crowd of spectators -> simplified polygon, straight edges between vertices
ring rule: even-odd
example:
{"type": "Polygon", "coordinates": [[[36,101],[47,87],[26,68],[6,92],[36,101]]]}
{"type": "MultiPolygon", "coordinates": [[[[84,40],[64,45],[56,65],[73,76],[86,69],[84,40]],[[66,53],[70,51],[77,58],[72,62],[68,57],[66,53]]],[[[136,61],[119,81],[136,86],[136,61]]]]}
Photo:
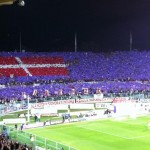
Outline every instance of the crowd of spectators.
{"type": "MultiPolygon", "coordinates": [[[[83,52],[73,53],[75,52],[69,53],[64,52],[62,53],[18,53],[14,52],[6,53],[4,52],[0,53],[0,63],[1,67],[0,70],[5,72],[7,68],[3,69],[3,65],[19,65],[23,66],[23,63],[30,64],[34,63],[37,64],[43,64],[40,62],[44,61],[44,64],[52,62],[54,60],[46,57],[58,58],[56,63],[65,63],[67,69],[67,73],[63,74],[53,74],[49,75],[45,72],[46,76],[41,75],[37,73],[35,68],[34,71],[38,76],[29,76],[22,68],[22,76],[17,76],[17,74],[7,77],[0,72],[0,104],[6,104],[9,108],[13,104],[28,98],[32,99],[39,98],[45,98],[65,96],[69,98],[74,95],[79,97],[84,94],[84,88],[88,89],[88,94],[92,95],[96,94],[98,88],[104,95],[114,94],[116,97],[118,93],[123,93],[128,95],[140,93],[149,93],[150,91],[150,53],[149,51],[114,51],[116,52],[102,53],[83,52]],[[16,57],[20,58],[21,62],[16,61],[16,57]],[[40,57],[43,56],[43,58],[40,57]]],[[[22,145],[16,141],[11,141],[8,135],[0,134],[0,149],[3,150],[29,150],[33,148],[28,148],[26,144],[22,145]]]]}
{"type": "Polygon", "coordinates": [[[13,141],[10,139],[8,138],[10,137],[3,135],[5,134],[1,134],[0,137],[0,150],[32,150],[32,148],[27,146],[26,144],[22,144],[17,141],[13,141]]]}
{"type": "Polygon", "coordinates": [[[90,52],[84,53],[78,52],[80,53],[18,53],[1,53],[1,56],[10,57],[19,57],[28,61],[27,57],[31,58],[31,55],[36,61],[38,64],[38,56],[41,61],[41,56],[48,57],[58,57],[63,58],[67,68],[69,72],[69,74],[65,76],[60,75],[50,76],[26,76],[20,77],[14,76],[13,78],[3,77],[0,80],[1,86],[6,88],[0,88],[0,97],[1,101],[9,101],[13,99],[22,100],[22,92],[24,92],[32,98],[33,97],[34,99],[33,92],[36,88],[37,92],[37,97],[44,97],[45,90],[49,90],[49,96],[55,96],[59,95],[59,90],[63,90],[62,95],[71,95],[72,89],[75,89],[75,94],[82,94],[83,88],[89,88],[89,94],[94,94],[99,87],[104,94],[111,93],[127,93],[150,92],[150,80],[149,82],[150,74],[149,72],[150,68],[150,51],[117,51],[109,53],[94,53],[90,52]]]}

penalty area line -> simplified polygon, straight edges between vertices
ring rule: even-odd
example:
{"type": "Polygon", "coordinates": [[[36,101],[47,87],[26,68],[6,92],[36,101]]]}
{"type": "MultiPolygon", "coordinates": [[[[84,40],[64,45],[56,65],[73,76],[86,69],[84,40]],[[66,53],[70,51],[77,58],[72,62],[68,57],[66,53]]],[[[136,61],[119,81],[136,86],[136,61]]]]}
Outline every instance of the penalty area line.
{"type": "Polygon", "coordinates": [[[101,131],[93,129],[92,129],[85,127],[81,126],[77,126],[77,127],[89,130],[97,132],[104,134],[106,134],[111,136],[120,137],[118,138],[128,139],[129,141],[130,138],[118,135],[111,133],[101,131]]]}
{"type": "Polygon", "coordinates": [[[142,138],[150,136],[150,135],[145,135],[141,136],[138,136],[129,138],[130,140],[135,139],[142,138]]]}

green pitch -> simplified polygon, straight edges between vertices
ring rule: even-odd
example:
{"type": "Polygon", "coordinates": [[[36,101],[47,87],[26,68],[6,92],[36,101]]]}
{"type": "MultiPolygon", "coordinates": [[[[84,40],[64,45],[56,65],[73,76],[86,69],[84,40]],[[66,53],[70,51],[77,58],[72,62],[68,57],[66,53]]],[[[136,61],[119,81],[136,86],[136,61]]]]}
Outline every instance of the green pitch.
{"type": "Polygon", "coordinates": [[[35,135],[56,141],[63,144],[68,145],[76,149],[81,150],[149,150],[150,148],[150,129],[148,129],[147,124],[147,123],[150,119],[150,117],[140,117],[136,119],[132,119],[120,120],[121,121],[109,119],[110,120],[102,120],[94,121],[82,122],[59,125],[45,127],[27,130],[26,131],[35,135]]]}

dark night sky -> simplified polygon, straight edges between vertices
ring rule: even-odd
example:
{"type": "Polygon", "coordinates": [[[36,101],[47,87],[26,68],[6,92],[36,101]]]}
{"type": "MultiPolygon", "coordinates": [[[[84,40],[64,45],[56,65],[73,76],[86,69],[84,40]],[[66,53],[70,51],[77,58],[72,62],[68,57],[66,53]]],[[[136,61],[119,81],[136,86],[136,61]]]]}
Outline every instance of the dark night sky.
{"type": "Polygon", "coordinates": [[[77,33],[78,45],[78,50],[119,50],[117,49],[124,50],[129,49],[129,36],[131,30],[133,37],[133,49],[146,49],[150,50],[150,0],[25,0],[26,4],[25,7],[20,7],[16,4],[9,6],[0,6],[0,50],[10,50],[19,49],[19,34],[21,31],[22,37],[22,45],[24,49],[32,50],[45,51],[51,51],[74,50],[74,36],[75,32],[77,33]]]}

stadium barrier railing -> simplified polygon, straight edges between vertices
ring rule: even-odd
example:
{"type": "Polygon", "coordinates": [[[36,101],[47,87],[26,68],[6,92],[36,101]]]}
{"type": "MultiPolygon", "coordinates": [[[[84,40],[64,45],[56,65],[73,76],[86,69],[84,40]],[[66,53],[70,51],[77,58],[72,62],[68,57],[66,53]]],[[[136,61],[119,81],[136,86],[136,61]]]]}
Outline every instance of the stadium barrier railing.
{"type": "Polygon", "coordinates": [[[13,127],[4,125],[0,125],[0,132],[4,134],[5,134],[5,136],[13,141],[17,141],[22,144],[23,144],[27,143],[26,144],[31,147],[35,150],[64,150],[78,150],[74,148],[73,148],[70,146],[65,145],[55,141],[42,137],[36,135],[25,131],[17,130],[13,127]]]}

